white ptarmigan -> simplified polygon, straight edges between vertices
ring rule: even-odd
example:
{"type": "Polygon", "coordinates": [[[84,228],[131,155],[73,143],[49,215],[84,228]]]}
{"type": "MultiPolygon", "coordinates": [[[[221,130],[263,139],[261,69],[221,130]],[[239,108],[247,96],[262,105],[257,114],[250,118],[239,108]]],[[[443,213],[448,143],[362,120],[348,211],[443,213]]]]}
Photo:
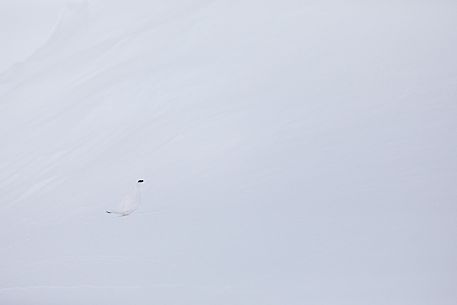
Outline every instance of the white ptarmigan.
{"type": "Polygon", "coordinates": [[[127,216],[134,212],[139,207],[141,199],[140,186],[145,181],[141,179],[137,181],[135,188],[131,192],[127,194],[121,202],[119,207],[115,210],[107,210],[106,213],[119,215],[120,216],[127,216]]]}

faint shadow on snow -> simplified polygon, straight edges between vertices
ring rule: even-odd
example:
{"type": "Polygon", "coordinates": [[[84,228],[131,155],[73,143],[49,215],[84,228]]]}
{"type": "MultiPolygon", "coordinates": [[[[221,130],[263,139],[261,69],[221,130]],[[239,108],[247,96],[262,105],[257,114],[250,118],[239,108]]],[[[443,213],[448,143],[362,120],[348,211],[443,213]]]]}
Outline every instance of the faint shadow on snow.
{"type": "Polygon", "coordinates": [[[61,53],[73,38],[87,31],[90,17],[90,7],[88,1],[84,0],[85,1],[76,1],[68,2],[61,12],[55,25],[48,36],[49,37],[42,45],[37,47],[30,55],[22,61],[14,64],[3,72],[0,72],[0,84],[10,82],[31,74],[35,71],[39,62],[44,60],[50,56],[61,53]]]}
{"type": "Polygon", "coordinates": [[[55,26],[48,36],[49,38],[28,57],[21,62],[15,64],[2,73],[0,71],[0,94],[4,95],[13,90],[19,85],[29,80],[34,80],[40,75],[56,69],[68,72],[76,67],[81,66],[77,63],[85,64],[96,61],[108,54],[111,50],[117,46],[128,43],[140,36],[145,32],[154,30],[175,20],[185,19],[189,17],[214,3],[214,0],[204,0],[188,5],[182,5],[174,11],[157,13],[157,16],[146,16],[137,20],[132,20],[128,27],[119,29],[113,31],[105,29],[99,35],[89,35],[89,28],[93,31],[101,21],[105,7],[100,8],[94,7],[87,1],[81,1],[69,2],[62,11],[55,26]]]}

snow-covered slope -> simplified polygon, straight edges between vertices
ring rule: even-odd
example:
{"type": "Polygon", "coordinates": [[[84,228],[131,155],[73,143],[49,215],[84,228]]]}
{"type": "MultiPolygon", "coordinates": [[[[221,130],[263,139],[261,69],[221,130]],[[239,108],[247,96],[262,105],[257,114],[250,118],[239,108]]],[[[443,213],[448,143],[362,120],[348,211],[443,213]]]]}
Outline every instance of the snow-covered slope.
{"type": "MultiPolygon", "coordinates": [[[[457,170],[457,4],[453,1],[394,1],[366,3],[359,1],[161,0],[96,0],[69,2],[21,0],[24,16],[18,24],[11,18],[1,22],[0,38],[9,51],[0,50],[1,67],[9,67],[0,74],[0,229],[0,304],[231,304],[323,304],[415,304],[451,305],[457,302],[456,230],[457,170]],[[117,204],[138,179],[145,179],[140,210],[127,217],[112,217],[103,211],[117,204]],[[34,19],[25,9],[33,3],[34,19]]],[[[22,10],[5,4],[1,16],[22,10]]]]}

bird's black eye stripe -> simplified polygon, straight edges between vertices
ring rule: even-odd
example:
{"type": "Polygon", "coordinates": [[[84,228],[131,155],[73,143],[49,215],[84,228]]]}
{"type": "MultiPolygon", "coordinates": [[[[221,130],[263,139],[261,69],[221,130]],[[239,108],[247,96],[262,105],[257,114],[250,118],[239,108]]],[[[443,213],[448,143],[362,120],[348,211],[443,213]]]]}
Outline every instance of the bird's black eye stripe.
{"type": "Polygon", "coordinates": [[[145,181],[143,180],[138,180],[138,183],[143,183],[145,181]]]}

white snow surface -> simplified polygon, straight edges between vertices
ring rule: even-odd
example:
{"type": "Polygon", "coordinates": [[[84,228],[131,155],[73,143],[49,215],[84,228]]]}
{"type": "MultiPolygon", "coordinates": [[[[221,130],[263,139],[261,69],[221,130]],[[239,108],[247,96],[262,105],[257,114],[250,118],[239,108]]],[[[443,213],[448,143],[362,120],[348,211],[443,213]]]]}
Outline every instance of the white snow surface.
{"type": "Polygon", "coordinates": [[[38,0],[2,0],[0,7],[0,237],[0,305],[161,304],[242,305],[456,305],[457,296],[457,1],[433,1],[201,0],[98,0],[78,1],[38,0]],[[111,217],[104,211],[119,201],[137,179],[144,179],[141,208],[129,217],[111,217]]]}

